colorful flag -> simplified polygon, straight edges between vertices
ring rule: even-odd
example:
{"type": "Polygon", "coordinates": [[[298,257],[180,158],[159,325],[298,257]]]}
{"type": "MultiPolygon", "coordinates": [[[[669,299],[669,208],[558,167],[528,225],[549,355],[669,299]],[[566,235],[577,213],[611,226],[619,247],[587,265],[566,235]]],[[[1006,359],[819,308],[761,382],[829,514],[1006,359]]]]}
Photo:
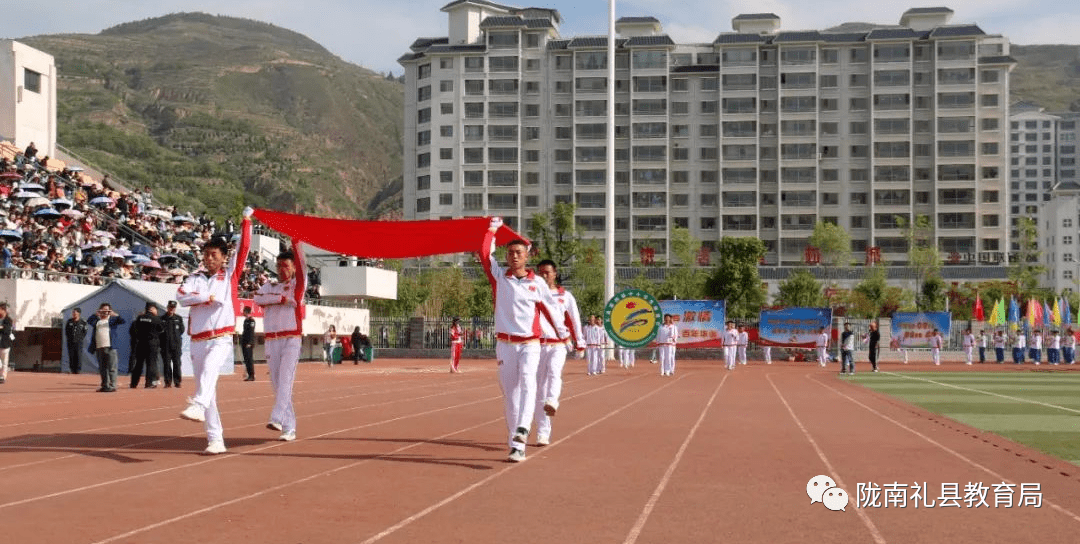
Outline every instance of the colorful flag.
{"type": "Polygon", "coordinates": [[[997,322],[1001,319],[1001,312],[999,308],[999,304],[1001,301],[999,303],[995,303],[992,308],[990,316],[986,322],[992,326],[998,325],[1001,323],[997,322]]]}
{"type": "Polygon", "coordinates": [[[983,304],[980,296],[977,293],[973,313],[974,320],[979,321],[985,321],[985,318],[983,304]]]}
{"type": "Polygon", "coordinates": [[[1072,319],[1070,305],[1068,299],[1063,296],[1061,300],[1062,304],[1062,319],[1064,324],[1069,325],[1072,323],[1072,319]]]}
{"type": "Polygon", "coordinates": [[[1014,333],[1017,329],[1020,321],[1020,309],[1015,297],[1010,297],[1010,302],[1007,320],[1010,325],[1014,333]]]}
{"type": "Polygon", "coordinates": [[[1059,300],[1055,297],[1054,304],[1052,310],[1052,323],[1054,327],[1060,327],[1062,322],[1061,317],[1061,313],[1059,304],[1059,300]]]}
{"type": "Polygon", "coordinates": [[[1041,319],[1043,327],[1050,327],[1052,319],[1053,312],[1048,302],[1043,301],[1041,305],[1041,319]]]}

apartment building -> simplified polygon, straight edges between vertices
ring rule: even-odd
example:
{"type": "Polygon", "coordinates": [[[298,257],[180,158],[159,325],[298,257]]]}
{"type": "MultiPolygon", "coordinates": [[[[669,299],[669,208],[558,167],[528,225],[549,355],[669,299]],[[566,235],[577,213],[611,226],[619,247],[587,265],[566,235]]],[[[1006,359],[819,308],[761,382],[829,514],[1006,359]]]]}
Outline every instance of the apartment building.
{"type": "Polygon", "coordinates": [[[1016,223],[1019,217],[1030,217],[1038,221],[1038,244],[1046,271],[1041,284],[1059,293],[1067,290],[1076,291],[1080,283],[1080,179],[1077,175],[1077,143],[1079,114],[1074,112],[1051,114],[1042,113],[1041,109],[1028,107],[1026,112],[1012,115],[1013,163],[1014,176],[1020,168],[1019,188],[1015,177],[1012,186],[1014,193],[1022,193],[1020,206],[1013,202],[1010,211],[1013,215],[1009,222],[1016,223]],[[1033,163],[1030,141],[1038,141],[1037,166],[1033,163]],[[1038,207],[1030,206],[1029,201],[1039,201],[1038,207]]]}
{"type": "Polygon", "coordinates": [[[404,207],[407,220],[499,214],[512,226],[526,230],[531,217],[559,202],[577,203],[576,220],[588,237],[604,241],[608,86],[615,90],[615,255],[620,266],[653,255],[657,262],[673,262],[668,241],[671,229],[682,226],[711,249],[722,236],[753,236],[765,241],[767,265],[802,263],[809,236],[817,220],[833,222],[851,233],[853,258],[861,262],[867,249],[877,247],[883,260],[902,265],[907,259],[903,222],[923,214],[933,219],[936,243],[953,265],[1003,263],[1009,250],[1008,145],[1009,41],[971,24],[949,24],[953,13],[949,8],[914,8],[905,12],[897,25],[843,25],[841,30],[784,31],[776,14],[739,14],[732,19],[733,32],[720,32],[712,43],[676,44],[655,17],[623,17],[616,22],[615,82],[608,81],[607,36],[561,37],[557,10],[518,8],[483,0],[457,0],[441,8],[448,16],[448,36],[417,39],[399,62],[405,68],[404,207]]]}

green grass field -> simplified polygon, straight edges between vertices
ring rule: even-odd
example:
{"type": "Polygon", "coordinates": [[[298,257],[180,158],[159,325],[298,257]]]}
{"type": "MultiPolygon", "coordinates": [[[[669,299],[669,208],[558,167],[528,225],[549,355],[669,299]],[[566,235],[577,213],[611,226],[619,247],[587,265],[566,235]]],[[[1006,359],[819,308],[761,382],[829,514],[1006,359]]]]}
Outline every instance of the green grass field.
{"type": "Polygon", "coordinates": [[[857,374],[852,381],[971,426],[1000,435],[1076,464],[1080,465],[1080,373],[1044,371],[1027,373],[997,372],[928,372],[857,374]]]}

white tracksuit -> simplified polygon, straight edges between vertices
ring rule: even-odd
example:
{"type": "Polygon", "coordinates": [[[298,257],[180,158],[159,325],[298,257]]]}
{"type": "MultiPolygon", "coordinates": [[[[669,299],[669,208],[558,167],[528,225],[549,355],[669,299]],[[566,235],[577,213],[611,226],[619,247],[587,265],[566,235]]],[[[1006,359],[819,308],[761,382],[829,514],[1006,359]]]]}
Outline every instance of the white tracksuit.
{"type": "Polygon", "coordinates": [[[551,418],[544,410],[545,404],[550,404],[553,408],[558,409],[562,388],[562,372],[569,350],[584,343],[580,322],[580,315],[575,297],[568,291],[560,287],[551,294],[570,333],[570,337],[559,337],[552,326],[544,320],[541,320],[541,350],[537,376],[537,389],[535,415],[536,432],[538,437],[551,437],[551,418]]]}
{"type": "Polygon", "coordinates": [[[636,356],[635,350],[632,348],[621,348],[619,356],[620,360],[620,363],[623,368],[633,368],[635,364],[636,356]]]}
{"type": "Polygon", "coordinates": [[[738,334],[737,347],[739,363],[743,365],[747,365],[747,357],[748,335],[747,331],[743,331],[738,334]]]}
{"type": "Polygon", "coordinates": [[[606,332],[602,326],[596,325],[587,325],[584,333],[587,347],[588,367],[588,373],[591,375],[602,373],[606,370],[606,366],[604,349],[608,342],[606,332]]]}
{"type": "Polygon", "coordinates": [[[678,336],[678,329],[673,323],[669,325],[661,325],[660,329],[656,338],[656,342],[659,350],[660,364],[660,369],[662,374],[673,374],[675,369],[675,353],[678,336]]]}
{"type": "Polygon", "coordinates": [[[828,358],[827,351],[829,339],[829,334],[826,332],[821,334],[817,337],[816,346],[819,364],[823,367],[826,366],[828,358]]]}
{"type": "Polygon", "coordinates": [[[967,366],[973,364],[973,353],[975,345],[975,338],[973,334],[966,334],[963,339],[963,346],[965,353],[967,366]]]}
{"type": "Polygon", "coordinates": [[[266,352],[271,386],[274,392],[275,399],[269,422],[281,425],[283,433],[296,432],[296,418],[292,399],[294,382],[300,354],[303,333],[302,324],[305,312],[304,297],[306,290],[306,274],[302,246],[294,242],[292,249],[296,274],[289,281],[268,283],[260,287],[254,298],[255,303],[263,308],[263,325],[266,341],[266,352]]]}
{"type": "MultiPolygon", "coordinates": [[[[540,320],[545,319],[551,322],[557,335],[564,338],[570,334],[564,323],[556,320],[558,313],[552,294],[543,279],[530,270],[524,277],[517,278],[499,264],[495,257],[495,235],[489,231],[485,235],[480,252],[482,265],[494,292],[494,324],[497,340],[496,352],[501,389],[504,396],[504,411],[509,435],[508,442],[511,448],[524,452],[526,445],[512,441],[518,427],[529,429],[533,421],[537,390],[537,374],[540,356],[540,320]]],[[[501,221],[492,220],[492,226],[501,226],[501,221]]]]}
{"type": "Polygon", "coordinates": [[[738,332],[736,329],[726,329],[723,334],[724,353],[725,363],[725,367],[729,370],[734,369],[737,359],[737,354],[738,332]]]}
{"type": "Polygon", "coordinates": [[[188,276],[177,292],[176,299],[180,305],[189,307],[188,330],[191,337],[191,359],[196,381],[196,391],[191,401],[204,409],[206,434],[210,442],[222,441],[223,431],[216,402],[216,386],[219,374],[222,368],[233,363],[233,346],[232,337],[235,328],[236,316],[234,304],[239,280],[246,260],[250,242],[251,227],[250,218],[245,216],[241,226],[241,238],[236,250],[230,258],[226,266],[211,276],[204,271],[198,271],[188,276]]]}

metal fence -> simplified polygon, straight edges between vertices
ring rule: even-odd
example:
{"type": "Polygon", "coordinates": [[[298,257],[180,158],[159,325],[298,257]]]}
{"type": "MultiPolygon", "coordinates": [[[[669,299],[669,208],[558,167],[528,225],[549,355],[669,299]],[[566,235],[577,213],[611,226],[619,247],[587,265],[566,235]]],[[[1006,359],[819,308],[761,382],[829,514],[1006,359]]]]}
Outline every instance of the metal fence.
{"type": "MultiPolygon", "coordinates": [[[[421,349],[450,349],[450,330],[452,318],[424,318],[422,332],[414,331],[411,324],[413,318],[401,317],[371,317],[370,322],[370,335],[373,345],[377,348],[408,349],[414,346],[412,334],[422,334],[421,338],[417,339],[421,349]]],[[[495,342],[494,323],[492,318],[467,318],[460,322],[465,334],[465,349],[493,349],[495,342]]]]}

